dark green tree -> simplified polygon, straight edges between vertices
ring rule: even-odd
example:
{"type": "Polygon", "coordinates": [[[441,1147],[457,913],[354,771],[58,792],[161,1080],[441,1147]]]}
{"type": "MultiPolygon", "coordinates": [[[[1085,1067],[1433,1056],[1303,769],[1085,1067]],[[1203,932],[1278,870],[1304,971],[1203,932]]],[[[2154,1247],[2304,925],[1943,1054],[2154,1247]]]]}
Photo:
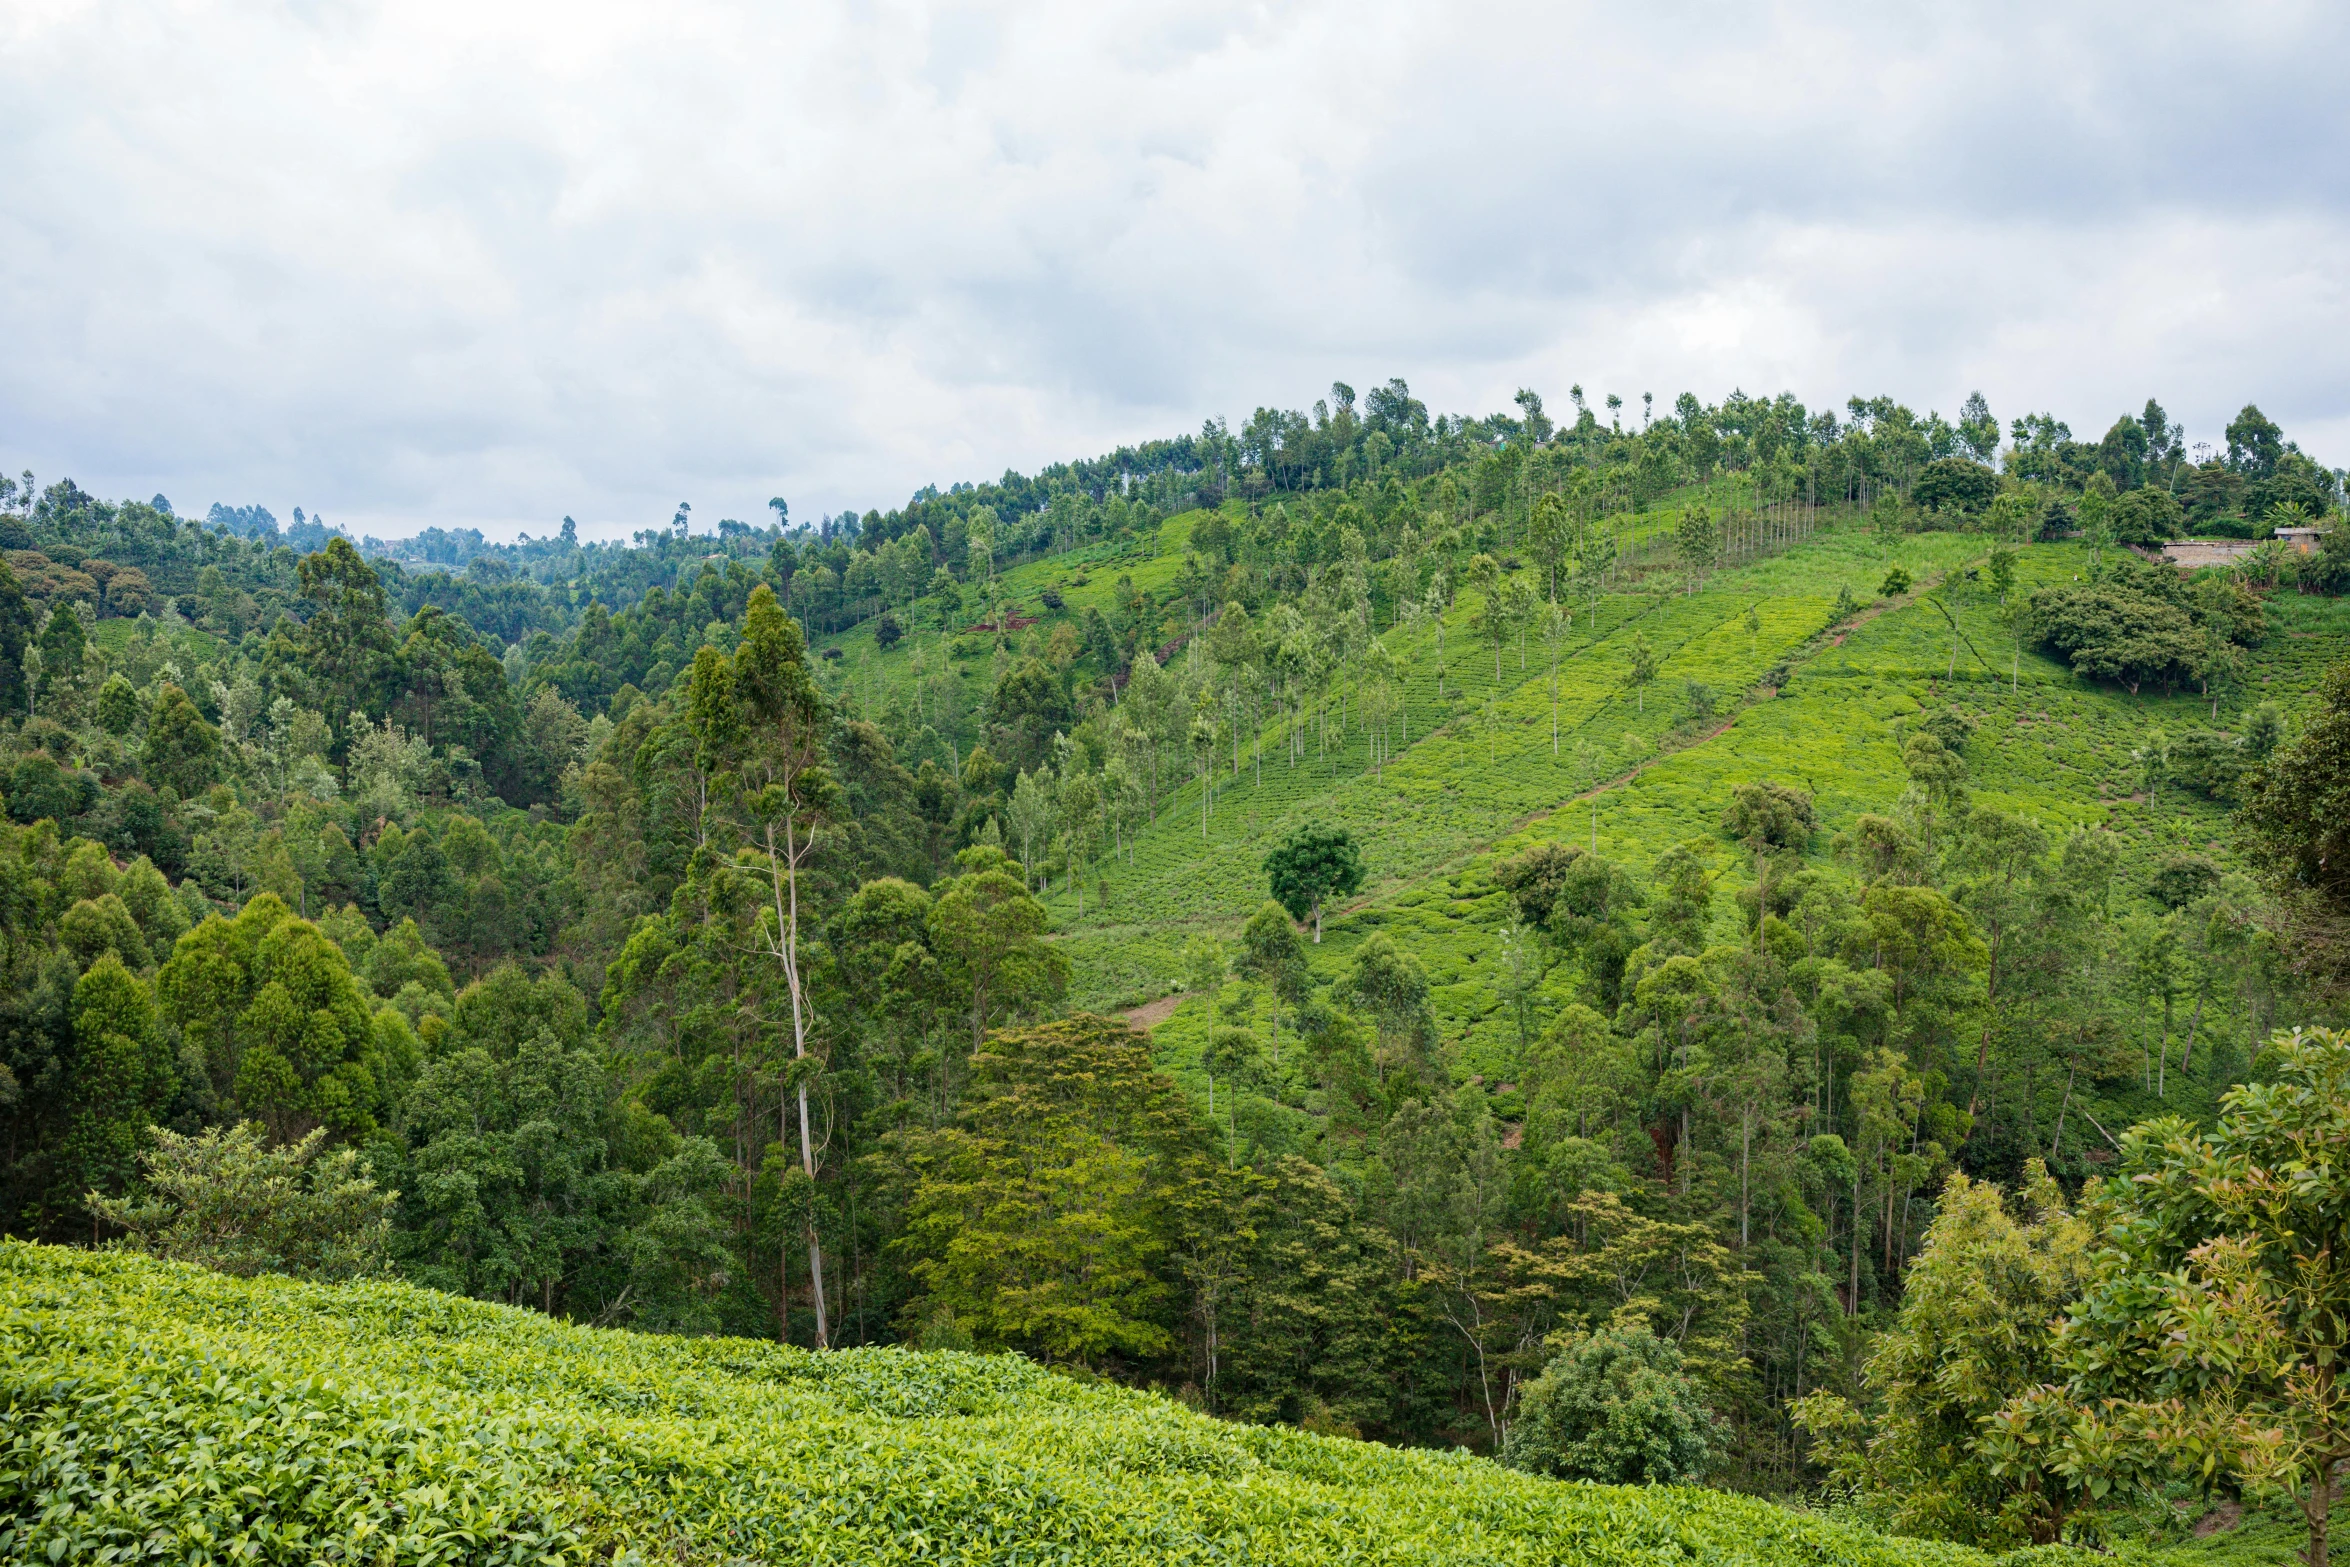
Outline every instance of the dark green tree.
{"type": "Polygon", "coordinates": [[[2185,533],[2185,515],[2179,504],[2165,489],[2142,487],[2123,494],[2114,505],[2111,516],[2115,542],[2152,549],[2185,533]]]}
{"type": "Polygon", "coordinates": [[[2319,974],[2350,975],[2350,661],[2335,664],[2325,676],[2316,709],[2297,738],[2277,748],[2249,775],[2241,818],[2251,855],[2277,892],[2306,917],[2308,940],[2302,950],[2319,974]]]}
{"type": "Polygon", "coordinates": [[[1297,922],[1312,918],[1316,945],[1321,941],[1323,910],[1328,901],[1352,895],[1364,883],[1365,871],[1359,850],[1347,829],[1304,824],[1291,831],[1263,861],[1272,896],[1297,922]]]}
{"type": "Polygon", "coordinates": [[[146,986],[111,952],[101,954],[75,986],[72,1007],[75,1054],[65,1104],[68,1122],[59,1155],[60,1207],[120,1194],[136,1185],[138,1156],[154,1119],[165,1110],[178,1083],[175,1063],[146,986]]]}
{"type": "Polygon", "coordinates": [[[1682,1370],[1680,1347],[1642,1325],[1608,1329],[1565,1341],[1538,1377],[1524,1385],[1502,1452],[1505,1464],[1534,1473],[1611,1484],[1688,1484],[1700,1479],[1712,1457],[1716,1439],[1714,1420],[1694,1379],[1682,1370]]]}
{"type": "Polygon", "coordinates": [[[1953,457],[1930,461],[1917,477],[1911,492],[1912,501],[1925,511],[1947,511],[1971,515],[1987,509],[1997,493],[1997,479],[1993,470],[1977,461],[1953,457]]]}
{"type": "Polygon", "coordinates": [[[159,695],[149,722],[143,760],[150,782],[176,790],[183,799],[200,795],[218,779],[221,751],[218,731],[204,720],[192,701],[177,685],[166,683],[159,695]]]}
{"type": "Polygon", "coordinates": [[[99,691],[93,709],[93,715],[101,727],[111,734],[118,736],[127,735],[136,725],[142,713],[134,687],[119,672],[110,676],[99,691]]]}

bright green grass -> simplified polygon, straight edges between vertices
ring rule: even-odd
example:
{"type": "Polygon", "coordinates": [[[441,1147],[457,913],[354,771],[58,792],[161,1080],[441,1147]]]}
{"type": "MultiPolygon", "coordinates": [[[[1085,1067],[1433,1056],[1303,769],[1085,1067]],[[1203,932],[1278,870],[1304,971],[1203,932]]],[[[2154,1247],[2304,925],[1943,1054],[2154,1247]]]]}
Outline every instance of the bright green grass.
{"type": "MultiPolygon", "coordinates": [[[[1607,595],[1595,627],[1582,607],[1560,669],[1559,738],[1554,750],[1548,675],[1539,646],[1505,648],[1498,682],[1491,650],[1469,628],[1479,597],[1463,591],[1446,620],[1446,694],[1439,698],[1433,628],[1383,632],[1383,639],[1406,665],[1409,746],[1398,723],[1391,761],[1374,775],[1367,738],[1352,726],[1324,752],[1318,731],[1307,736],[1304,760],[1293,767],[1277,735],[1265,738],[1262,782],[1246,743],[1237,780],[1227,750],[1204,831],[1197,786],[1178,787],[1127,863],[1103,863],[1112,902],[1077,921],[1073,899],[1057,894],[1054,907],[1072,929],[1147,922],[1222,922],[1245,916],[1262,898],[1261,856],[1292,826],[1309,819],[1352,828],[1365,848],[1372,896],[1482,846],[1527,817],[1554,809],[1586,781],[1573,769],[1577,742],[1594,744],[1607,759],[1601,778],[1620,773],[1624,735],[1639,734],[1651,749],[1665,741],[1685,714],[1684,681],[1701,680],[1729,707],[1742,691],[1825,626],[1840,583],[1867,597],[1888,562],[1851,536],[1829,536],[1792,555],[1719,575],[1694,596],[1671,590],[1607,595]],[[1625,683],[1635,636],[1645,636],[1662,661],[1658,682],[1638,696],[1625,683]],[[1762,624],[1751,637],[1741,624],[1751,606],[1762,624]]],[[[1914,574],[1943,570],[1968,555],[1974,541],[1924,534],[1904,541],[1897,554],[1914,574]]]]}
{"type": "MultiPolygon", "coordinates": [[[[1002,571],[998,577],[1007,603],[1016,614],[1038,619],[1044,631],[1063,620],[1074,622],[1091,606],[1111,613],[1119,576],[1130,576],[1138,588],[1155,599],[1165,595],[1181,568],[1191,528],[1202,513],[1190,512],[1167,520],[1162,526],[1155,555],[1146,543],[1099,542],[1002,571]],[[1040,595],[1048,586],[1060,589],[1065,601],[1062,611],[1046,612],[1040,595]]],[[[851,693],[867,714],[882,714],[895,701],[911,702],[918,653],[923,664],[935,672],[941,638],[927,604],[913,612],[920,625],[891,649],[880,649],[873,636],[873,620],[817,640],[819,651],[839,650],[842,656],[827,677],[840,690],[851,693]]],[[[965,711],[976,711],[986,701],[991,667],[988,632],[958,635],[960,625],[945,637],[950,657],[966,678],[965,711]]],[[[975,624],[983,612],[967,604],[959,625],[975,624]]]]}
{"type": "MultiPolygon", "coordinates": [[[[1698,751],[1742,743],[1742,696],[1780,660],[1800,656],[1826,627],[1840,586],[1865,602],[1896,559],[1921,580],[1957,567],[1982,549],[1981,541],[1942,533],[1903,538],[1889,554],[1862,534],[1827,533],[1784,555],[1715,576],[1695,595],[1673,590],[1671,576],[1651,575],[1660,591],[1607,595],[1594,628],[1584,607],[1559,674],[1558,742],[1553,746],[1549,681],[1539,648],[1505,649],[1498,685],[1489,649],[1475,642],[1468,623],[1477,596],[1463,592],[1447,620],[1447,693],[1437,697],[1433,629],[1386,633],[1406,667],[1411,738],[1375,776],[1360,732],[1293,768],[1279,739],[1268,739],[1261,784],[1245,753],[1241,777],[1232,779],[1228,754],[1203,837],[1197,785],[1182,786],[1125,860],[1100,866],[1113,894],[1106,910],[1092,897],[1081,921],[1066,887],[1052,899],[1078,976],[1078,998],[1096,1006],[1130,1005],[1166,991],[1181,973],[1177,955],[1193,927],[1224,933],[1263,899],[1262,855],[1294,824],[1309,820],[1348,826],[1363,844],[1370,875],[1364,906],[1394,902],[1435,872],[1457,867],[1603,781],[1623,779],[1627,734],[1652,752],[1687,742],[1685,681],[1708,683],[1736,725],[1698,751]],[[1660,678],[1641,696],[1625,685],[1634,636],[1645,636],[1662,659],[1660,678]],[[1601,757],[1596,780],[1576,768],[1579,743],[1601,757]],[[1751,607],[1762,624],[1751,636],[1742,623],[1751,607]]],[[[1689,773],[1688,751],[1669,751],[1599,797],[1600,850],[1639,868],[1672,843],[1708,830],[1719,805],[1690,800],[1716,781],[1689,773]]],[[[1581,805],[1551,821],[1556,835],[1590,839],[1589,812],[1581,805]]],[[[1883,752],[1870,763],[1899,775],[1898,752],[1881,720],[1871,719],[1883,752]]],[[[1856,782],[1875,809],[1891,798],[1874,776],[1856,782]]]]}
{"type": "MultiPolygon", "coordinates": [[[[201,661],[211,662],[226,645],[220,638],[191,626],[183,625],[175,629],[158,626],[156,635],[167,645],[192,654],[201,661]]],[[[97,621],[91,631],[91,640],[111,656],[119,656],[131,641],[137,625],[136,619],[116,617],[97,621]]]]}
{"type": "MultiPolygon", "coordinates": [[[[1669,846],[1694,839],[1709,847],[1721,876],[1717,921],[1734,918],[1734,891],[1749,882],[1744,857],[1719,832],[1719,811],[1734,784],[1759,777],[1813,792],[1823,828],[1812,853],[1824,860],[1834,834],[1862,813],[1889,809],[1905,785],[1898,726],[1905,719],[1952,704],[1979,723],[1965,751],[1976,801],[2025,814],[2059,837],[2072,825],[2105,824],[2120,837],[2116,906],[2143,905],[2143,888],[2167,856],[2184,849],[2231,863],[2225,807],[2175,788],[2143,800],[2131,754],[2158,723],[2173,734],[2208,721],[2208,708],[2190,694],[2136,696],[2077,680],[2065,666],[2027,649],[2017,658],[1986,585],[1963,579],[1963,562],[1982,542],[1936,534],[1902,541],[1920,586],[1907,600],[1821,635],[1839,582],[1884,573],[1878,545],[1857,535],[1828,535],[1775,560],[1722,575],[1696,596],[1627,607],[1580,659],[1563,725],[1613,748],[1626,730],[1661,737],[1670,721],[1654,710],[1681,704],[1671,680],[1660,680],[1645,718],[1618,686],[1628,622],[1673,650],[1667,677],[1691,675],[1737,694],[1766,666],[1788,656],[1796,673],[1774,700],[1757,691],[1719,732],[1611,777],[1596,791],[1550,758],[1547,695],[1537,678],[1502,697],[1502,711],[1522,721],[1490,737],[1483,729],[1429,737],[1389,768],[1385,784],[1326,767],[1251,820],[1247,785],[1225,798],[1203,847],[1193,791],[1152,826],[1130,871],[1118,871],[1109,921],[1140,901],[1171,917],[1132,920],[1078,923],[1066,898],[1058,897],[1078,1001],[1098,1008],[1128,1005],[1181,988],[1183,944],[1202,931],[1226,939],[1262,895],[1261,846],[1292,819],[1339,820],[1365,837],[1374,880],[1353,909],[1328,922],[1327,940],[1311,952],[1317,979],[1337,978],[1355,946],[1383,929],[1428,969],[1440,1028],[1456,1076],[1513,1081],[1521,1059],[1514,1016],[1496,990],[1499,937],[1514,912],[1489,882],[1496,859],[1547,839],[1586,844],[1640,871],[1669,846]],[[1953,670],[1950,624],[1925,599],[1936,572],[1962,566],[1938,593],[1964,633],[1953,670]],[[1747,603],[1758,603],[1764,630],[1751,641],[1740,624],[1747,603]]],[[[2258,697],[2305,700],[2329,663],[2350,648],[2350,611],[2332,600],[2272,598],[2272,623],[2278,629],[2257,656],[2258,697]]],[[[1207,1084],[1197,1064],[1213,1016],[1190,998],[1153,1032],[1159,1062],[1204,1101],[1207,1084]]],[[[1237,1130],[1275,1148],[1311,1149],[1315,1133],[1304,1111],[1245,1095],[1237,1130]]],[[[2022,553],[2024,588],[2070,578],[2084,563],[2074,546],[2038,546],[2022,553]]],[[[1566,975],[1553,976],[1543,1011],[1567,1001],[1566,975]]]]}
{"type": "MultiPolygon", "coordinates": [[[[0,1246],[0,1561],[468,1562],[661,1561],[736,1562],[1618,1564],[1968,1564],[1988,1559],[1956,1546],[1901,1540],[1757,1500],[1695,1490],[1603,1488],[1531,1479],[1477,1459],[1213,1421],[1163,1397],[1062,1378],[1018,1358],[864,1350],[824,1355],[747,1340],[665,1338],[568,1326],[530,1313],[391,1284],[327,1287],[269,1278],[244,1281],[130,1257],[12,1244],[0,1246]]],[[[2055,1550],[2033,1560],[2087,1562],[2083,1554],[2055,1550]]]]}

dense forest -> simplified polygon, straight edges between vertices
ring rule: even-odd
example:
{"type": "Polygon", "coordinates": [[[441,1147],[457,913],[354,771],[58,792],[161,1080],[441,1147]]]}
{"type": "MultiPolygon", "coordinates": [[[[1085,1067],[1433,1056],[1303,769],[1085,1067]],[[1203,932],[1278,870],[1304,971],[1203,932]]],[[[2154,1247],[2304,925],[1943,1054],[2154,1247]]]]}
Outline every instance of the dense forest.
{"type": "MultiPolygon", "coordinates": [[[[1666,1475],[1859,1499],[1919,1531],[1992,1544],[2051,1539],[2096,1511],[2071,1479],[1929,1429],[1915,1347],[1962,1317],[1971,1257],[2013,1251],[2033,1288],[1998,1298],[2026,1338],[2092,1292],[2110,1177],[2295,1067],[2276,1031],[2339,1021],[2350,915],[2350,545],[2343,482],[2251,406],[2200,447],[2151,399],[2091,441],[2044,413],[2000,423],[1977,395],[1951,421],[1877,397],[1815,412],[1791,397],[1621,401],[1435,419],[1401,380],[1023,476],[918,492],[895,510],[697,526],[688,505],[625,545],[449,532],[355,541],[312,515],[97,499],[71,481],[0,480],[0,1211],[15,1236],[96,1244],[138,1233],[155,1151],[243,1126],[384,1193],[385,1264],[409,1281],[587,1323],[839,1345],[1006,1349],[1245,1421],[1522,1456],[1552,1439],[1574,1379],[1626,1355],[1687,1395],[1666,1475]],[[2246,546],[2193,571],[2160,554],[2187,536],[2246,546]]],[[[2058,1372],[2045,1344],[1968,1394],[1983,1411],[2058,1372]]]]}

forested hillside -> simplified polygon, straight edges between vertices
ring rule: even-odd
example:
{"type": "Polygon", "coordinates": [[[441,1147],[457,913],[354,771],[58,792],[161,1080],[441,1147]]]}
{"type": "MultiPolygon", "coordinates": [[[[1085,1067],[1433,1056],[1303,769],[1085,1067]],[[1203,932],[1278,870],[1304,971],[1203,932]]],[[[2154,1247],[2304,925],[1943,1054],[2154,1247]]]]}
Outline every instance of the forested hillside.
{"type": "MultiPolygon", "coordinates": [[[[2338,1020],[2350,892],[2350,541],[2341,480],[2248,406],[2207,453],[2150,401],[2089,442],[2049,416],[1920,415],[1882,398],[1814,412],[1787,396],[1552,416],[1530,391],[1505,415],[1433,418],[1401,382],[1185,437],[816,522],[673,519],[627,546],[435,533],[389,544],[222,505],[201,521],[26,476],[1,488],[0,1199],[19,1238],[155,1246],[158,1126],[184,1151],[235,1124],[375,1185],[383,1264],[408,1282],[597,1326],[846,1346],[1005,1350],[1240,1422],[1483,1452],[1546,1472],[1835,1495],[1903,1528],[1994,1548],[2129,1529],[2170,1472],[1952,1460],[1894,1486],[1901,1335],[1933,1335],[1951,1257],[1986,1234],[2046,1260],[2161,1116],[2211,1127],[2232,1088],[2275,1078],[2274,1032],[2338,1020]],[[1668,1441],[1600,1459],[1565,1440],[1578,1380],[1633,1379],[1668,1441]],[[2160,543],[2332,529],[2183,572],[2160,543]]],[[[2012,1314],[2035,1345],[2096,1271],[2067,1261],[2012,1314]]],[[[2064,1369],[2035,1349],[1970,1393],[1981,1416],[2064,1369]]],[[[77,1265],[22,1252],[11,1289],[79,1290],[77,1265]]],[[[160,1300],[178,1275],[120,1273],[160,1300]]]]}

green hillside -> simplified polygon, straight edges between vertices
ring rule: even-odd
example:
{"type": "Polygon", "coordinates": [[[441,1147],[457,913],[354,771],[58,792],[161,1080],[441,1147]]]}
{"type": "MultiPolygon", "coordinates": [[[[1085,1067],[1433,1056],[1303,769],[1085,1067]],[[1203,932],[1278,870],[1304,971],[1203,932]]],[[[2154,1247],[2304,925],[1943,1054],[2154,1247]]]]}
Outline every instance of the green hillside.
{"type": "Polygon", "coordinates": [[[2159,1117],[2204,1127],[2342,1008],[2350,555],[2341,482],[2247,406],[2223,459],[2193,463],[2158,404],[2088,444],[2048,417],[1945,420],[1891,403],[1676,399],[1669,420],[1438,415],[1396,384],[1315,408],[821,520],[647,533],[632,547],[429,537],[388,559],[251,514],[230,528],[56,483],[0,515],[0,1209],[25,1240],[322,1277],[274,1214],[356,1272],[439,1294],[231,1282],[84,1253],[8,1252],[14,1504],[0,1559],[228,1554],[247,1516],[281,1558],[373,1557],[368,1529],[456,1557],[1378,1560],[1959,1560],[1842,1526],[1976,1547],[2134,1542],[2266,1562],[2301,1525],[2216,1504],[2269,1478],[2074,1422],[2019,1467],[2000,1422],[2106,1396],[2109,1362],[2047,1326],[2092,1301],[2091,1246],[2159,1117]],[[2181,572],[2153,548],[2188,531],[2244,540],[2242,557],[2181,572]],[[1983,1379],[1926,1378],[1956,1329],[1999,1346],[1983,1379]],[[84,1536],[85,1506],[176,1529],[154,1540],[84,1536]],[[2252,542],[2297,517],[2336,520],[2314,552],[2252,542]],[[1534,1477],[1709,1485],[1713,1493],[1575,1491],[1534,1477]]]}
{"type": "MultiPolygon", "coordinates": [[[[455,1562],[661,1561],[1211,1563],[1965,1564],[1989,1559],[1956,1546],[1894,1540],[1759,1501],[1705,1491],[1621,1489],[1537,1480],[1476,1459],[1211,1420],[1162,1397],[1056,1376],[1019,1357],[867,1349],[826,1355],[737,1339],[680,1339],[592,1329],[396,1284],[314,1286],[277,1278],[231,1279],[186,1266],[13,1243],[0,1248],[0,1561],[455,1562]]],[[[2090,1559],[2054,1550],[2038,1561],[2090,1559]]]]}

